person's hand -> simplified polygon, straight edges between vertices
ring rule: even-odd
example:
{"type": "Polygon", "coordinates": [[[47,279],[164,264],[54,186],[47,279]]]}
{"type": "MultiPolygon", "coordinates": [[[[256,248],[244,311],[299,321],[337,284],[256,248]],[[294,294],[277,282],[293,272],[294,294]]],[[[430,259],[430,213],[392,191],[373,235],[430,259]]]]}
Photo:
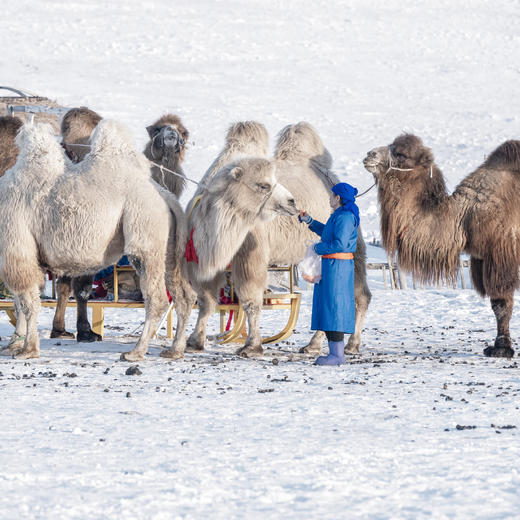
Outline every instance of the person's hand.
{"type": "Polygon", "coordinates": [[[312,220],[311,216],[305,211],[301,210],[300,210],[298,218],[299,222],[302,223],[310,224],[312,220]]]}

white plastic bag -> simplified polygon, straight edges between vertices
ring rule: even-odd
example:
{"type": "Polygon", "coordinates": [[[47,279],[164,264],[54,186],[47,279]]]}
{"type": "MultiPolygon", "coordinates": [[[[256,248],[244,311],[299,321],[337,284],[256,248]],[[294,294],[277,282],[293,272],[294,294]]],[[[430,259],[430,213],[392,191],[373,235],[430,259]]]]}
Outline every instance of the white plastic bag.
{"type": "Polygon", "coordinates": [[[306,253],[304,259],[299,263],[298,268],[300,276],[305,280],[310,283],[319,283],[321,279],[321,257],[315,253],[313,248],[315,244],[307,245],[306,253]]]}

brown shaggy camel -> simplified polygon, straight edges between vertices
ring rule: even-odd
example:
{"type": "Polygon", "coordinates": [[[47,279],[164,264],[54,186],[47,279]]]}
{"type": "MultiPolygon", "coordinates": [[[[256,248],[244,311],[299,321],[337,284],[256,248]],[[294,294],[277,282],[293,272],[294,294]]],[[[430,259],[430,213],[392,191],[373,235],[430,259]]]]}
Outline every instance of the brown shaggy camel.
{"type": "MultiPolygon", "coordinates": [[[[267,280],[267,266],[297,263],[304,257],[306,241],[317,241],[316,236],[295,219],[285,216],[278,216],[259,223],[245,236],[231,262],[232,275],[236,291],[247,315],[248,323],[248,336],[244,345],[237,353],[244,357],[261,355],[263,351],[259,322],[267,280]]],[[[302,122],[287,127],[280,133],[275,152],[274,161],[278,182],[292,193],[299,208],[307,208],[315,218],[325,221],[330,213],[329,199],[330,189],[338,180],[330,170],[332,159],[317,133],[308,123],[302,122]]],[[[234,124],[228,131],[224,149],[207,171],[195,196],[204,195],[204,191],[210,189],[213,176],[220,166],[236,157],[247,155],[267,156],[268,136],[264,126],[256,122],[248,121],[234,124]]],[[[217,303],[218,289],[224,283],[224,274],[221,270],[213,278],[196,276],[191,276],[190,280],[198,294],[199,315],[195,329],[188,341],[188,348],[191,352],[204,350],[207,322],[217,303]]],[[[362,326],[371,295],[366,282],[366,258],[365,245],[360,232],[355,257],[356,303],[356,332],[350,338],[345,351],[359,354],[362,326]]],[[[321,351],[324,333],[318,331],[303,352],[314,354],[321,351]]],[[[190,219],[189,225],[200,217],[195,209],[190,219]]],[[[193,265],[190,270],[196,270],[195,275],[201,269],[193,265]]],[[[222,247],[229,247],[225,242],[222,247]]]]}
{"type": "Polygon", "coordinates": [[[397,253],[400,266],[424,282],[455,281],[459,267],[459,256],[463,251],[470,255],[471,276],[475,290],[483,297],[489,296],[497,324],[497,334],[494,345],[483,349],[486,356],[511,358],[514,354],[509,328],[512,312],[514,291],[519,288],[520,240],[520,141],[507,141],[494,150],[480,167],[463,179],[450,196],[447,191],[441,170],[436,166],[432,152],[415,135],[405,134],[397,137],[391,145],[372,149],[364,160],[365,168],[373,174],[378,185],[378,195],[381,212],[381,229],[383,244],[391,257],[397,253]]]}
{"type": "Polygon", "coordinates": [[[175,175],[154,165],[151,166],[152,176],[155,181],[179,198],[186,184],[185,177],[181,164],[182,164],[189,135],[188,131],[178,116],[173,114],[165,114],[146,129],[149,135],[150,140],[147,144],[143,153],[149,160],[179,174],[175,175]]]}

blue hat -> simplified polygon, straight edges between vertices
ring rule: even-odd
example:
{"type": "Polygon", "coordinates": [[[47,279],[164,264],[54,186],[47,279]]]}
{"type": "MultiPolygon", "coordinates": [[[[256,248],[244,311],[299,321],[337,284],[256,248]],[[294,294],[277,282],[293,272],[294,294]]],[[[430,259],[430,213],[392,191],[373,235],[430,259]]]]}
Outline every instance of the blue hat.
{"type": "Polygon", "coordinates": [[[355,197],[359,191],[356,188],[345,182],[342,182],[337,184],[332,187],[332,192],[341,197],[342,203],[342,211],[349,211],[353,213],[356,221],[356,226],[359,225],[359,210],[355,202],[355,197]]]}
{"type": "Polygon", "coordinates": [[[352,202],[355,200],[355,196],[358,194],[358,190],[354,187],[349,184],[344,182],[340,182],[332,187],[332,192],[340,196],[343,202],[352,202]]]}

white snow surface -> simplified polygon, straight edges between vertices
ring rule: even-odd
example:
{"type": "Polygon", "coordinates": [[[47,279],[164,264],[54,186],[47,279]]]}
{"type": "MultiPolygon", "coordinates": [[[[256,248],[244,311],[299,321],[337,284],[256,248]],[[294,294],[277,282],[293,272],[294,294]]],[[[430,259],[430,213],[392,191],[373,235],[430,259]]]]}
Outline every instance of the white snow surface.
{"type": "MultiPolygon", "coordinates": [[[[362,354],[341,367],[318,367],[296,351],[310,339],[311,291],[305,291],[296,333],[287,341],[267,348],[263,359],[243,360],[233,355],[237,345],[220,346],[209,340],[207,352],[173,362],[157,357],[167,339],[155,339],[146,361],[138,364],[142,375],[124,375],[129,365],[119,361],[119,352],[131,349],[144,316],[143,310],[106,310],[106,340],[95,345],[49,339],[53,310],[43,309],[40,317],[41,359],[22,362],[0,357],[0,518],[76,519],[387,518],[518,518],[520,514],[519,433],[520,380],[517,360],[486,359],[481,352],[495,337],[495,319],[488,303],[470,290],[437,289],[397,291],[384,290],[380,272],[371,271],[370,284],[373,295],[363,336],[362,354]]],[[[219,150],[230,122],[255,118],[266,125],[273,139],[284,125],[306,119],[316,127],[333,156],[337,175],[364,190],[373,182],[360,163],[369,149],[389,142],[402,131],[416,132],[433,151],[451,189],[503,140],[520,137],[520,6],[516,0],[405,1],[273,0],[110,1],[3,0],[0,21],[0,84],[25,88],[69,106],[84,105],[130,126],[141,149],[147,140],[145,128],[167,110],[181,115],[192,136],[185,163],[186,175],[198,180],[219,150]]],[[[359,201],[366,239],[379,238],[376,197],[374,189],[359,201]]],[[[261,325],[265,334],[280,329],[287,313],[264,312],[261,325]]],[[[4,346],[12,330],[5,313],[0,313],[0,335],[4,346]]],[[[513,339],[520,336],[517,312],[510,323],[513,339]]],[[[75,330],[75,312],[67,312],[67,328],[75,330]]],[[[208,328],[213,335],[219,326],[216,314],[208,328]]],[[[378,248],[372,248],[371,259],[385,259],[378,248]]],[[[181,201],[185,203],[194,191],[189,185],[181,201]]]]}

